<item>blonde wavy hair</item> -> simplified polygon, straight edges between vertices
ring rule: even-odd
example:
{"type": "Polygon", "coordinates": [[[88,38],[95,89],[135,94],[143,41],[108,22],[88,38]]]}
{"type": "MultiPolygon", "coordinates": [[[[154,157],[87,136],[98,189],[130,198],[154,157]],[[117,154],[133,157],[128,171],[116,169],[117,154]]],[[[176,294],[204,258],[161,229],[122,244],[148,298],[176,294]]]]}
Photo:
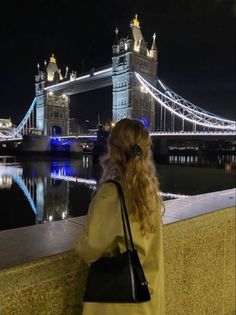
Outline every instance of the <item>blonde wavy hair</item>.
{"type": "Polygon", "coordinates": [[[151,148],[152,142],[148,131],[140,121],[126,118],[118,121],[112,130],[108,140],[108,151],[100,160],[100,164],[103,170],[103,173],[99,182],[99,187],[105,182],[110,179],[116,180],[120,182],[123,189],[128,210],[130,215],[139,223],[144,234],[154,232],[158,224],[161,220],[161,209],[163,206],[163,201],[160,194],[159,185],[153,160],[151,148]]]}

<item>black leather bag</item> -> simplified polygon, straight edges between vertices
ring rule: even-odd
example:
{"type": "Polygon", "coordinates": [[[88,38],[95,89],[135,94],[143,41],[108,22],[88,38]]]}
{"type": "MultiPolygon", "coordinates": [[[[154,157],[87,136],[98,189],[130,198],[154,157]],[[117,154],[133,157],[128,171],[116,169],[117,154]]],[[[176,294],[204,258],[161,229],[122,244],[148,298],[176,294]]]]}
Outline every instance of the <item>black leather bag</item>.
{"type": "Polygon", "coordinates": [[[90,265],[83,301],[88,302],[119,303],[135,303],[148,301],[150,300],[150,296],[147,283],[138,255],[137,251],[134,247],[124,196],[120,184],[114,181],[108,181],[114,183],[117,187],[121,203],[121,213],[126,247],[126,251],[117,255],[109,257],[102,257],[90,265]]]}

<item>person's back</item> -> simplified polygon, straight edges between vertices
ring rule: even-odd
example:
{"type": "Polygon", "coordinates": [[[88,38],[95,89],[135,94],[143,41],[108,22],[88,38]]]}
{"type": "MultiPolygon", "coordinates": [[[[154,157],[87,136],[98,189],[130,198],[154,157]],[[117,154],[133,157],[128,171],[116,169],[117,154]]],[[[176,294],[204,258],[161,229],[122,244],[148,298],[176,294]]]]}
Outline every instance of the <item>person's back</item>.
{"type": "Polygon", "coordinates": [[[140,122],[135,120],[123,119],[116,124],[111,133],[108,144],[108,152],[101,162],[103,168],[103,172],[98,189],[89,206],[88,217],[84,232],[80,236],[77,245],[77,250],[79,254],[88,264],[97,260],[102,256],[111,255],[117,251],[121,252],[125,251],[125,244],[122,225],[120,200],[117,189],[114,183],[108,182],[110,178],[117,181],[121,184],[125,196],[134,244],[139,256],[148,284],[151,297],[150,301],[142,303],[85,303],[83,311],[83,315],[112,315],[125,314],[164,315],[164,279],[161,216],[162,201],[159,194],[159,189],[158,182],[155,175],[155,170],[151,156],[151,140],[148,132],[140,122]]]}

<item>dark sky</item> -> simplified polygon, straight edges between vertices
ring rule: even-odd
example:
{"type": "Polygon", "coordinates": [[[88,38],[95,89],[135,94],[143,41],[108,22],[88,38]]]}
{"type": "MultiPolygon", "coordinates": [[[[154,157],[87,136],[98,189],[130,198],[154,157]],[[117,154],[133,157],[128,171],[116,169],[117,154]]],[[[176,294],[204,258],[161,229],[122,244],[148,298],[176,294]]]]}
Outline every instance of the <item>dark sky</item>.
{"type": "MultiPolygon", "coordinates": [[[[131,1],[123,0],[115,1],[111,0],[43,1],[37,1],[11,1],[5,2],[5,8],[1,8],[0,19],[0,29],[1,47],[0,51],[1,69],[1,81],[0,118],[12,118],[13,123],[18,124],[23,117],[31,103],[34,96],[34,76],[37,70],[37,61],[42,65],[44,60],[49,60],[51,53],[55,54],[59,68],[64,72],[66,66],[78,73],[82,72],[82,59],[84,59],[84,70],[111,64],[111,50],[114,38],[114,28],[119,27],[119,36],[127,36],[130,21],[137,12],[142,32],[146,41],[151,45],[152,35],[156,31],[159,57],[158,75],[167,86],[194,103],[212,112],[230,119],[236,119],[235,100],[235,26],[236,6],[234,0],[141,0],[131,1]]],[[[71,105],[71,116],[86,119],[95,119],[99,111],[102,120],[107,121],[111,113],[111,87],[94,93],[88,93],[73,97],[71,105]],[[88,106],[93,109],[88,111],[88,106]]]]}

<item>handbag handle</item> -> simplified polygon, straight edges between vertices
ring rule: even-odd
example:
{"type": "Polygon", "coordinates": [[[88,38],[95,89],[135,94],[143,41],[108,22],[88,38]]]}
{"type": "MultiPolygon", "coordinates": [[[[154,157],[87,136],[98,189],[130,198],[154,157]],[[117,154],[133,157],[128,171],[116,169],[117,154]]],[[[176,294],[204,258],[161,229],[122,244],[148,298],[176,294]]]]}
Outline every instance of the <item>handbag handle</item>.
{"type": "Polygon", "coordinates": [[[124,233],[126,248],[126,250],[129,250],[129,246],[127,234],[129,237],[131,249],[133,251],[135,250],[132,236],[128,214],[124,196],[122,188],[120,184],[120,183],[117,182],[113,180],[110,180],[106,182],[111,182],[115,184],[117,188],[120,200],[121,205],[121,209],[122,221],[124,233]]]}

